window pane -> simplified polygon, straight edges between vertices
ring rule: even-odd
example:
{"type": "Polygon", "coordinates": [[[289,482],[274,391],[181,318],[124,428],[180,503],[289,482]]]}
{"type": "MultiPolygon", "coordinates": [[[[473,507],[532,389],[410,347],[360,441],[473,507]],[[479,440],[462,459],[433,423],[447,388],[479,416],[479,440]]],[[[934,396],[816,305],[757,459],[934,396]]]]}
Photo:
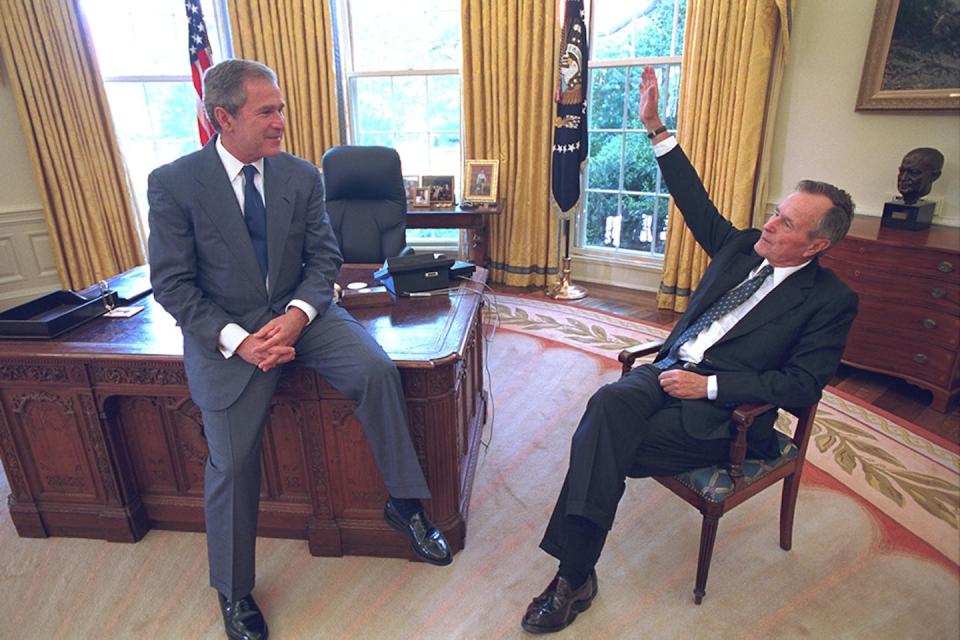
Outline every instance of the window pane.
{"type": "Polygon", "coordinates": [[[432,134],[430,146],[430,162],[429,166],[430,174],[455,176],[455,188],[460,186],[459,176],[461,172],[460,161],[460,141],[459,134],[441,134],[432,134]]]}
{"type": "Polygon", "coordinates": [[[396,148],[401,157],[403,175],[422,175],[431,173],[430,166],[430,158],[428,142],[428,133],[401,133],[396,136],[396,148]]]}
{"type": "Polygon", "coordinates": [[[675,6],[674,0],[652,0],[645,3],[646,7],[637,13],[634,17],[632,28],[634,40],[633,57],[645,57],[668,56],[672,54],[672,42],[675,6]]]}
{"type": "Polygon", "coordinates": [[[395,136],[389,133],[363,133],[358,136],[356,144],[360,145],[375,146],[384,146],[394,148],[395,146],[395,136]]]}
{"type": "Polygon", "coordinates": [[[376,78],[353,78],[355,101],[355,118],[358,124],[358,133],[362,135],[371,132],[381,132],[394,130],[394,116],[395,112],[392,97],[392,83],[390,77],[376,78]]]}
{"type": "Polygon", "coordinates": [[[638,0],[614,0],[614,1],[593,2],[593,38],[590,42],[591,49],[590,53],[591,57],[598,60],[621,59],[631,57],[632,49],[632,18],[637,9],[638,0]]]}
{"type": "Polygon", "coordinates": [[[349,8],[354,71],[459,68],[461,63],[460,44],[460,3],[455,0],[407,0],[400,2],[377,0],[349,0],[349,8]]]}
{"type": "Polygon", "coordinates": [[[624,167],[624,190],[652,193],[656,191],[658,168],[653,152],[652,147],[645,134],[639,133],[626,133],[625,138],[624,167]]]}
{"type": "Polygon", "coordinates": [[[442,131],[459,132],[461,107],[460,100],[460,81],[459,76],[449,75],[427,77],[427,93],[429,97],[429,128],[434,131],[442,131]]]}
{"type": "Polygon", "coordinates": [[[623,135],[618,133],[593,133],[590,138],[589,149],[587,186],[591,189],[607,189],[616,190],[620,188],[620,176],[622,157],[622,149],[623,135]]]}
{"type": "Polygon", "coordinates": [[[649,252],[652,246],[655,199],[646,196],[624,195],[622,202],[623,218],[620,247],[627,249],[649,252]]]}
{"type": "Polygon", "coordinates": [[[619,129],[623,127],[624,108],[626,77],[626,69],[622,67],[592,69],[590,73],[591,89],[588,111],[589,122],[588,127],[592,129],[619,129]]]}
{"type": "Polygon", "coordinates": [[[678,0],[677,19],[676,38],[674,55],[682,55],[685,33],[685,19],[687,7],[687,0],[678,0]]]}
{"type": "Polygon", "coordinates": [[[669,203],[668,197],[659,197],[655,199],[656,205],[656,227],[654,252],[660,255],[664,255],[667,233],[667,226],[669,203]]]}
{"type": "Polygon", "coordinates": [[[619,236],[620,218],[617,211],[618,194],[614,193],[605,193],[588,191],[585,209],[585,241],[587,245],[598,246],[619,246],[619,236]]]}
{"type": "MultiPolygon", "coordinates": [[[[125,75],[143,76],[147,75],[190,76],[188,46],[188,22],[184,3],[180,0],[167,0],[124,2],[113,0],[82,0],[81,5],[95,44],[101,74],[106,77],[125,75]]],[[[224,57],[216,22],[213,1],[203,0],[201,4],[208,33],[216,61],[224,57]]]]}
{"type": "Polygon", "coordinates": [[[149,172],[159,166],[200,148],[195,112],[195,93],[191,83],[184,82],[106,82],[105,86],[118,140],[137,199],[143,213],[147,213],[146,194],[146,183],[149,172]]]}
{"type": "MultiPolygon", "coordinates": [[[[427,119],[427,97],[425,80],[424,76],[401,76],[393,78],[392,85],[393,94],[385,110],[394,113],[393,119],[397,129],[408,131],[425,130],[427,119]]],[[[365,96],[360,100],[365,108],[371,106],[362,102],[368,98],[365,96]]],[[[369,80],[378,80],[371,77],[369,80]]]]}
{"type": "MultiPolygon", "coordinates": [[[[660,89],[660,110],[665,126],[672,131],[676,129],[681,65],[677,64],[670,64],[666,65],[653,65],[658,77],[660,89]]],[[[638,88],[640,75],[642,71],[642,66],[633,66],[629,68],[628,84],[632,89],[627,101],[627,128],[642,130],[643,126],[639,118],[639,101],[638,88]]]]}

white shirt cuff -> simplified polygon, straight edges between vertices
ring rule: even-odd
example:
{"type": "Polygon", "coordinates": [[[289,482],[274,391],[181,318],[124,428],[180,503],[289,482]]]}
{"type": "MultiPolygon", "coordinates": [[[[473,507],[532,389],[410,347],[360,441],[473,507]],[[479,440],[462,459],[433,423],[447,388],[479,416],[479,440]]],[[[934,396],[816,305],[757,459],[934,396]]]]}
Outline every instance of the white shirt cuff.
{"type": "Polygon", "coordinates": [[[661,157],[676,147],[678,144],[676,137],[672,135],[667,138],[653,145],[653,150],[656,157],[661,157]]]}
{"type": "Polygon", "coordinates": [[[707,399],[712,400],[716,400],[718,394],[717,375],[712,375],[707,377],[707,399]]]}
{"type": "Polygon", "coordinates": [[[316,308],[302,300],[297,299],[293,299],[286,305],[285,311],[289,311],[291,307],[296,307],[305,313],[308,319],[307,326],[316,318],[317,314],[316,308]]]}
{"type": "Polygon", "coordinates": [[[220,331],[218,342],[220,352],[226,360],[233,356],[236,350],[249,333],[239,325],[235,323],[229,323],[220,331]]]}

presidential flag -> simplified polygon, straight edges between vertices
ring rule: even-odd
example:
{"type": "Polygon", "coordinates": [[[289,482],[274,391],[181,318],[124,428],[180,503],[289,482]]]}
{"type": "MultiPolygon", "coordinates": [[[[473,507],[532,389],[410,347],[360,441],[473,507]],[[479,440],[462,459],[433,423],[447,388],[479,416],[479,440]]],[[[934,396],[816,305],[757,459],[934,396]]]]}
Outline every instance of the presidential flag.
{"type": "Polygon", "coordinates": [[[586,106],[586,90],[588,49],[583,0],[566,0],[564,22],[559,61],[559,81],[555,97],[556,115],[554,122],[554,135],[552,173],[552,189],[554,197],[561,211],[568,211],[580,198],[580,171],[582,162],[587,159],[588,145],[586,106]]]}
{"type": "Polygon", "coordinates": [[[199,0],[185,0],[186,13],[189,21],[188,49],[193,82],[197,95],[196,105],[198,126],[201,145],[205,145],[214,134],[214,130],[207,116],[202,99],[202,80],[204,71],[213,64],[212,59],[212,52],[199,0]]]}

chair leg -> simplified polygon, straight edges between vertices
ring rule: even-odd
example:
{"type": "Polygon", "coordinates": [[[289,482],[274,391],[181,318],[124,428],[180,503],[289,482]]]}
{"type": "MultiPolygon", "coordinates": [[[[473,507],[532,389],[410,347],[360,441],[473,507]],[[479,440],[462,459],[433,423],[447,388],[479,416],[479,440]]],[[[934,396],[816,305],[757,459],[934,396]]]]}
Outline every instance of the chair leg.
{"type": "Polygon", "coordinates": [[[795,510],[800,480],[800,473],[796,471],[784,479],[782,494],[780,513],[780,545],[783,550],[789,551],[792,546],[792,534],[795,510]]]}
{"type": "Polygon", "coordinates": [[[709,515],[704,514],[701,532],[701,536],[696,581],[694,594],[695,596],[695,604],[700,605],[705,594],[705,587],[710,566],[715,539],[718,526],[719,516],[709,515]]]}

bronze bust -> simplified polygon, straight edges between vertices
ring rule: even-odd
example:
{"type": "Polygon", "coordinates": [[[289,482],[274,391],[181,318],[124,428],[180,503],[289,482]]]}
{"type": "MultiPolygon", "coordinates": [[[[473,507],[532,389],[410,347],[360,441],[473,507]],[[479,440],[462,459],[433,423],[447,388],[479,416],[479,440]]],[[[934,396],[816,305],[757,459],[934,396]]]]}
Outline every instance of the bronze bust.
{"type": "Polygon", "coordinates": [[[941,152],[933,148],[917,148],[908,152],[903,158],[898,170],[898,179],[897,186],[903,200],[907,204],[914,204],[930,192],[932,183],[940,176],[944,162],[944,158],[941,152]]]}

